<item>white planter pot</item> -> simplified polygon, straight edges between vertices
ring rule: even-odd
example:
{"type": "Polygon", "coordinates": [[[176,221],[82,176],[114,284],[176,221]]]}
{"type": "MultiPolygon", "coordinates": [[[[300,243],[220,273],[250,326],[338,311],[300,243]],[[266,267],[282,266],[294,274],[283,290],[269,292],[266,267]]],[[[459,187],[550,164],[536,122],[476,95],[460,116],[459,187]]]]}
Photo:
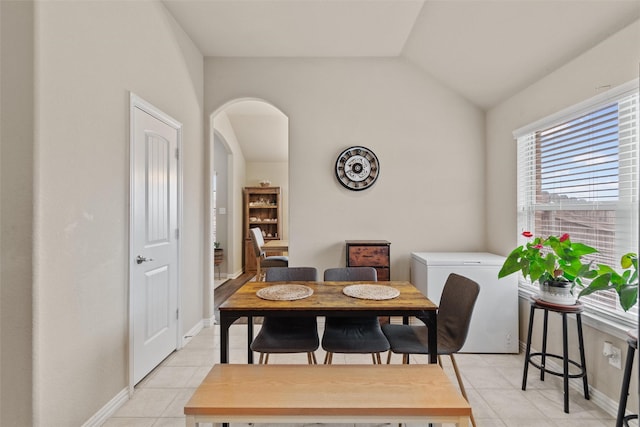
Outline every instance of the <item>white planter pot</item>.
{"type": "Polygon", "coordinates": [[[573,282],[547,282],[549,281],[539,284],[540,292],[539,298],[544,301],[555,304],[566,305],[572,305],[576,304],[578,291],[576,290],[572,291],[573,282]],[[574,291],[576,295],[573,294],[574,291]]]}

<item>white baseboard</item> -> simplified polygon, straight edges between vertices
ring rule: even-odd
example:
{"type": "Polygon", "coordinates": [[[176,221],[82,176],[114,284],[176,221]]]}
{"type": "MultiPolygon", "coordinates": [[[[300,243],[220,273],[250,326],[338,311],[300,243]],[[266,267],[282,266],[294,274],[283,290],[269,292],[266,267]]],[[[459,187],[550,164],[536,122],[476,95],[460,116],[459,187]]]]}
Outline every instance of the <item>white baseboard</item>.
{"type": "Polygon", "coordinates": [[[112,415],[116,413],[118,409],[124,405],[130,398],[128,388],[122,390],[103,407],[97,412],[88,420],[81,427],[99,427],[103,425],[112,415]]]}
{"type": "Polygon", "coordinates": [[[190,342],[192,338],[196,336],[203,328],[203,324],[206,320],[206,319],[201,322],[196,323],[182,338],[181,348],[182,348],[190,342]]]}
{"type": "Polygon", "coordinates": [[[235,279],[239,277],[243,274],[244,274],[244,270],[242,269],[239,270],[233,273],[229,273],[227,277],[231,279],[235,279]]]}
{"type": "Polygon", "coordinates": [[[202,322],[203,327],[206,328],[213,327],[216,323],[215,315],[211,317],[203,319],[202,322]]]}

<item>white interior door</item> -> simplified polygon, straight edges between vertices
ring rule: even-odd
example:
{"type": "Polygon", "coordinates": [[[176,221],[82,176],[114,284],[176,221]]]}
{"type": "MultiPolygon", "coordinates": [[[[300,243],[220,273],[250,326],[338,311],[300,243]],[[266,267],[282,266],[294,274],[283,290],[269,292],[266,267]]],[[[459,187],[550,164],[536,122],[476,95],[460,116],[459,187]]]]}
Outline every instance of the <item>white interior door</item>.
{"type": "Polygon", "coordinates": [[[132,97],[131,128],[132,139],[131,156],[131,173],[130,282],[130,328],[132,336],[132,386],[141,380],[165,358],[178,347],[179,314],[178,310],[179,288],[179,270],[178,219],[179,200],[178,169],[178,148],[180,136],[180,124],[150,107],[141,100],[132,97]]]}

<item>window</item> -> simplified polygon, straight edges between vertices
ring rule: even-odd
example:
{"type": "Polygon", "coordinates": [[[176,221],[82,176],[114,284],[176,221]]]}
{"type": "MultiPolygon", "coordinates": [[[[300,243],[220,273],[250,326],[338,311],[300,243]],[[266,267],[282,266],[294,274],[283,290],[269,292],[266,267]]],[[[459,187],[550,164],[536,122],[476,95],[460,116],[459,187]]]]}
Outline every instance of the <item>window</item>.
{"type": "MultiPolygon", "coordinates": [[[[572,240],[582,242],[600,250],[590,260],[618,267],[620,258],[625,252],[638,252],[638,191],[639,182],[638,171],[638,81],[636,80],[592,99],[514,132],[518,146],[518,226],[520,231],[531,231],[537,236],[559,235],[569,233],[572,240]]],[[[596,293],[582,299],[588,308],[616,318],[627,319],[637,316],[637,306],[628,313],[623,313],[614,291],[596,293]]],[[[521,275],[521,286],[532,287],[521,275]]]]}

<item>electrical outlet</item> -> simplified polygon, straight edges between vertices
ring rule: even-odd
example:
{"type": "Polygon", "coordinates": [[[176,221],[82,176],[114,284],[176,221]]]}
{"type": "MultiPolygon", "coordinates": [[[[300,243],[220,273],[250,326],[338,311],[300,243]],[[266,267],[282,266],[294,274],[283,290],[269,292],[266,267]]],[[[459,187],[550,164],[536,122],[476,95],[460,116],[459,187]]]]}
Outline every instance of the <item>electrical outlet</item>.
{"type": "Polygon", "coordinates": [[[608,358],[609,360],[609,364],[617,368],[617,369],[621,369],[621,349],[616,347],[611,346],[611,354],[608,358]]]}

